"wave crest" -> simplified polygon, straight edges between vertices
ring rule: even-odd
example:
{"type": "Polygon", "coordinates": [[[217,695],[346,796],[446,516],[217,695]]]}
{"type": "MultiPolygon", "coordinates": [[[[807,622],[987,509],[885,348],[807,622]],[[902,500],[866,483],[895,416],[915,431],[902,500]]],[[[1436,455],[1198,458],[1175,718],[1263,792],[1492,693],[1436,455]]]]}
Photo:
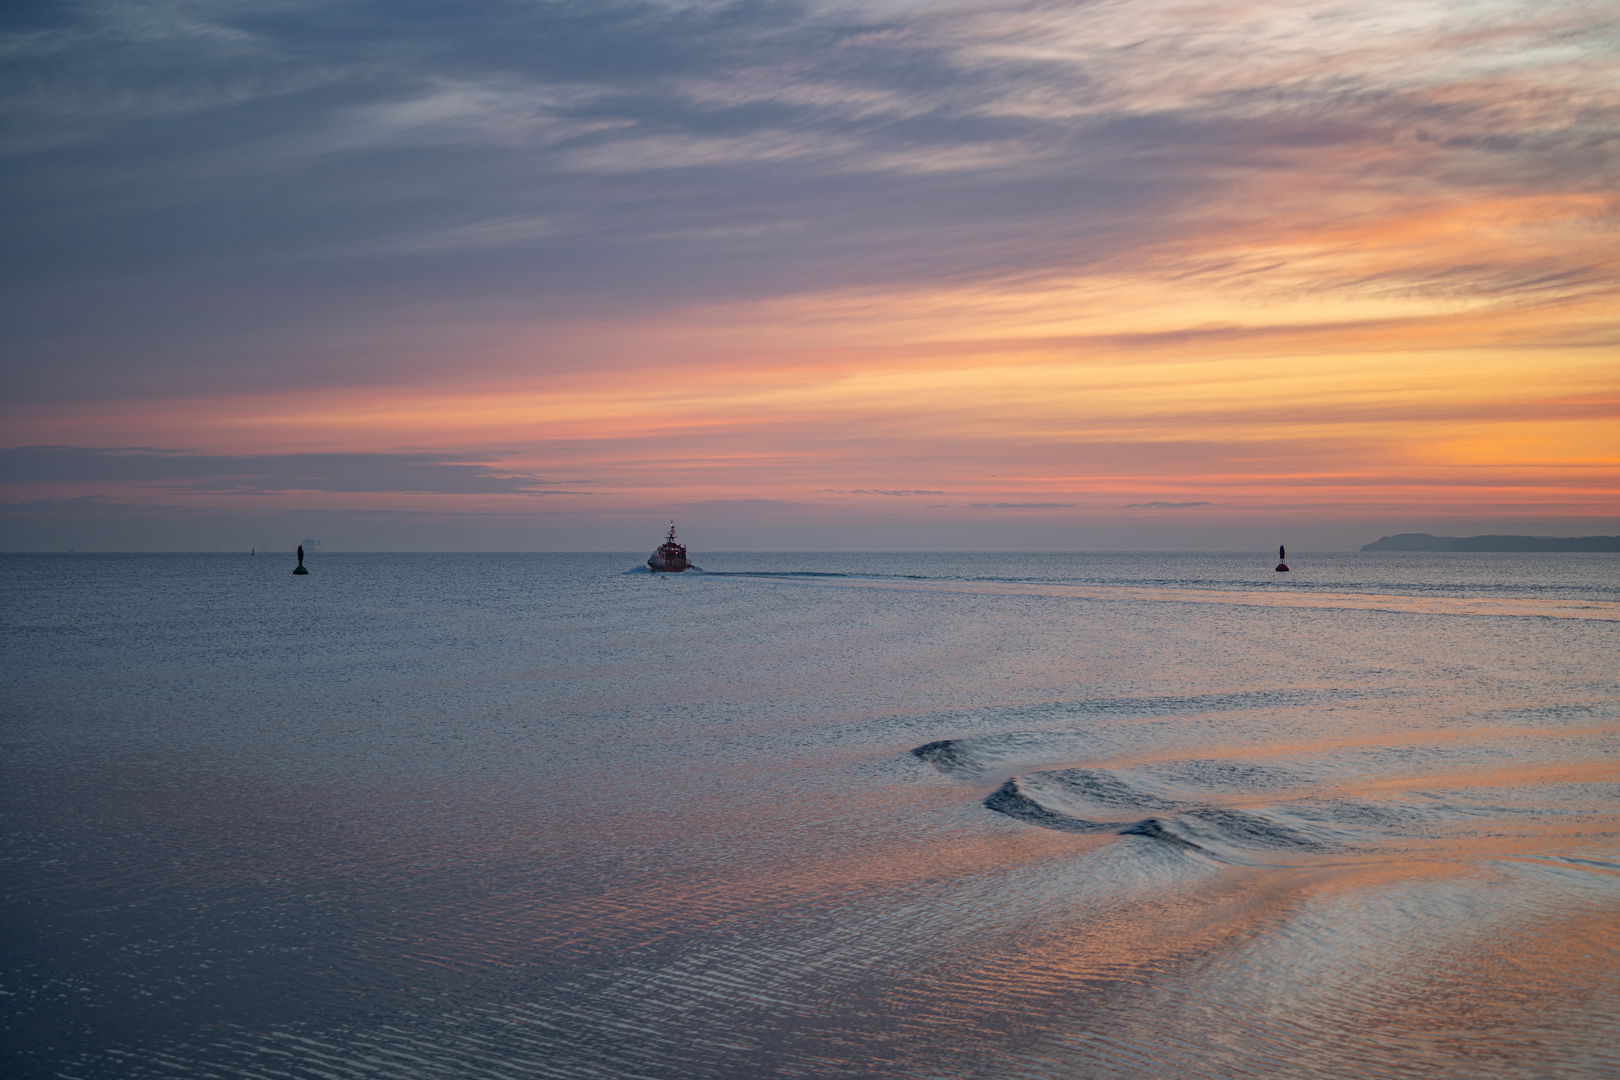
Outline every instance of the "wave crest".
{"type": "MultiPolygon", "coordinates": [[[[1010,778],[983,801],[986,808],[1041,827],[1073,833],[1111,832],[1149,838],[1228,861],[1244,861],[1241,853],[1253,851],[1323,852],[1335,848],[1262,813],[1165,799],[1134,787],[1107,770],[1074,768],[1010,778]]],[[[949,753],[947,747],[934,752],[949,753]]]]}

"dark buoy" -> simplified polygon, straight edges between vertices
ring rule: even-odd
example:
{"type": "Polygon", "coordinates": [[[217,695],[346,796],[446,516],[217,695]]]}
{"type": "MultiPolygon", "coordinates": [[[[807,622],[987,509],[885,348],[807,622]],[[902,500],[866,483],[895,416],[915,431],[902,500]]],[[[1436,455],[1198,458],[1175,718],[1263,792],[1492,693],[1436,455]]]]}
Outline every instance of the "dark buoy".
{"type": "Polygon", "coordinates": [[[1284,560],[1286,556],[1285,546],[1279,544],[1279,552],[1278,554],[1279,562],[1275,569],[1278,572],[1289,572],[1289,568],[1284,560]]]}
{"type": "Polygon", "coordinates": [[[296,575],[306,575],[310,572],[303,566],[304,554],[304,550],[300,544],[297,549],[298,566],[291,572],[296,575]]]}

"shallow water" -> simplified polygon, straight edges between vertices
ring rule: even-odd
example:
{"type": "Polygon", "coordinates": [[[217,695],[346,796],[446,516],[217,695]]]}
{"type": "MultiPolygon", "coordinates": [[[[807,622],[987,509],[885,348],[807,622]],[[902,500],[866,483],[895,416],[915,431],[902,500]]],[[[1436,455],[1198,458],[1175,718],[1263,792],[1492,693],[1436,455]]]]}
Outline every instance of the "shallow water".
{"type": "Polygon", "coordinates": [[[1620,1069],[1620,557],[1570,554],[1294,554],[1287,576],[1252,556],[695,554],[705,574],[636,575],[639,556],[316,554],[302,579],[283,556],[5,556],[5,1019],[9,1075],[84,1077],[754,1077],[1601,1076],[1620,1069]]]}

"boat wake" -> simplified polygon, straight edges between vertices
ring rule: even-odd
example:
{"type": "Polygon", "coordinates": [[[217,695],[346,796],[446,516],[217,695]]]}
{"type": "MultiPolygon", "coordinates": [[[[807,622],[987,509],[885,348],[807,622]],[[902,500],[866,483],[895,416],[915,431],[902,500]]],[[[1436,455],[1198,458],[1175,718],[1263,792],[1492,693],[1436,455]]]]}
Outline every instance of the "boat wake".
{"type": "Polygon", "coordinates": [[[1047,828],[1074,833],[1111,833],[1146,837],[1229,862],[1248,862],[1248,852],[1326,852],[1342,846],[1327,839],[1314,837],[1263,812],[1164,798],[1136,788],[1105,769],[1073,768],[1011,778],[983,801],[986,807],[1016,819],[1047,828]]]}
{"type": "Polygon", "coordinates": [[[938,740],[914,747],[909,755],[962,784],[998,785],[982,800],[985,808],[1027,824],[1062,832],[1143,837],[1222,862],[1256,865],[1326,853],[1387,852],[1483,835],[1517,836],[1534,822],[1577,816],[1605,797],[1601,766],[1572,766],[1555,774],[1502,767],[1500,748],[1490,741],[1449,740],[1443,745],[1320,747],[1308,755],[1258,760],[1207,757],[1163,760],[1151,751],[1131,764],[1116,764],[1148,748],[1130,738],[1147,734],[1136,724],[1091,723],[1082,728],[1006,731],[938,740]],[[1108,759],[1107,768],[1090,763],[1108,759]]]}
{"type": "Polygon", "coordinates": [[[900,589],[933,592],[1061,598],[1080,602],[1192,604],[1287,609],[1350,610],[1455,617],[1523,617],[1620,622],[1620,600],[1588,598],[1560,588],[1522,589],[1512,594],[1494,594],[1481,588],[1460,596],[1436,592],[1436,587],[1351,580],[1340,582],[1305,581],[1290,577],[1282,584],[1238,578],[1194,577],[1183,579],[1145,578],[1123,581],[1077,577],[1065,580],[986,574],[916,574],[882,570],[848,571],[783,569],[716,571],[712,576],[807,587],[900,589]]]}

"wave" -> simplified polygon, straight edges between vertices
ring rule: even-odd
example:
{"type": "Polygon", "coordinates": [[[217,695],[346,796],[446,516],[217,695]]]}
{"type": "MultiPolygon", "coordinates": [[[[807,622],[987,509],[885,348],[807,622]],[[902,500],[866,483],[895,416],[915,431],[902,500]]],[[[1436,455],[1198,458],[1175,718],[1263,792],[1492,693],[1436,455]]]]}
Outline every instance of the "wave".
{"type": "Polygon", "coordinates": [[[1172,816],[1149,818],[1121,830],[1121,835],[1138,835],[1160,840],[1179,847],[1202,852],[1230,861],[1240,861],[1237,853],[1248,851],[1281,851],[1322,852],[1337,850],[1341,846],[1314,839],[1273,819],[1258,813],[1214,807],[1197,807],[1172,816]]]}
{"type": "Polygon", "coordinates": [[[960,739],[947,739],[934,741],[912,749],[911,754],[947,773],[963,771],[976,767],[976,763],[967,751],[965,741],[960,739]]]}
{"type": "Polygon", "coordinates": [[[941,740],[917,747],[910,752],[943,773],[965,779],[1018,762],[1038,761],[1049,762],[1065,758],[1095,756],[1109,747],[1118,738],[1106,732],[1082,730],[1073,731],[1019,731],[941,740]]]}
{"type": "Polygon", "coordinates": [[[1263,851],[1321,852],[1335,850],[1341,845],[1320,840],[1263,813],[1209,805],[1191,804],[1162,798],[1130,785],[1107,770],[1076,768],[1011,778],[983,801],[987,808],[1040,827],[1075,833],[1105,832],[1150,838],[1225,861],[1242,862],[1244,852],[1263,851]],[[1144,811],[1157,811],[1145,817],[1137,816],[1144,811]]]}
{"type": "MultiPolygon", "coordinates": [[[[1314,853],[1340,850],[1354,837],[1321,802],[1311,799],[1313,813],[1290,814],[1287,806],[1261,810],[1224,806],[1198,798],[1195,792],[1247,792],[1259,789],[1297,789],[1312,782],[1306,776],[1268,765],[1216,759],[1195,759],[1160,763],[1124,776],[1106,768],[1076,767],[1034,772],[1010,777],[982,801],[987,809],[1042,828],[1071,833],[1108,833],[1152,839],[1225,862],[1250,862],[1250,852],[1314,853]],[[1167,789],[1179,795],[1191,787],[1193,798],[1179,797],[1149,788],[1167,789]]],[[[968,740],[939,740],[915,748],[910,753],[947,773],[975,772],[979,766],[968,740]]],[[[1343,803],[1331,809],[1341,811],[1351,808],[1343,803]]]]}
{"type": "Polygon", "coordinates": [[[1124,781],[1108,770],[1085,768],[1070,768],[1036,773],[1018,780],[1020,790],[1027,796],[1032,795],[1044,805],[1064,813],[1109,819],[1145,812],[1175,810],[1185,804],[1146,792],[1124,781]]]}
{"type": "Polygon", "coordinates": [[[1054,810],[1044,805],[1024,789],[1019,779],[1015,777],[1009,780],[984,800],[984,805],[990,809],[1030,823],[1060,831],[1085,833],[1117,831],[1119,823],[1089,820],[1054,810]]]}
{"type": "MultiPolygon", "coordinates": [[[[967,778],[1019,762],[1048,764],[1097,758],[1120,746],[1129,736],[1112,722],[1224,712],[1332,706],[1364,697],[1355,691],[1282,688],[1232,693],[1101,698],[996,707],[968,712],[933,713],[922,719],[937,727],[963,728],[1020,725],[1014,730],[987,731],[933,741],[912,749],[909,753],[948,775],[967,778]]],[[[1186,786],[1226,789],[1298,785],[1299,775],[1267,766],[1203,758],[1163,764],[1166,780],[1186,786]]]]}

